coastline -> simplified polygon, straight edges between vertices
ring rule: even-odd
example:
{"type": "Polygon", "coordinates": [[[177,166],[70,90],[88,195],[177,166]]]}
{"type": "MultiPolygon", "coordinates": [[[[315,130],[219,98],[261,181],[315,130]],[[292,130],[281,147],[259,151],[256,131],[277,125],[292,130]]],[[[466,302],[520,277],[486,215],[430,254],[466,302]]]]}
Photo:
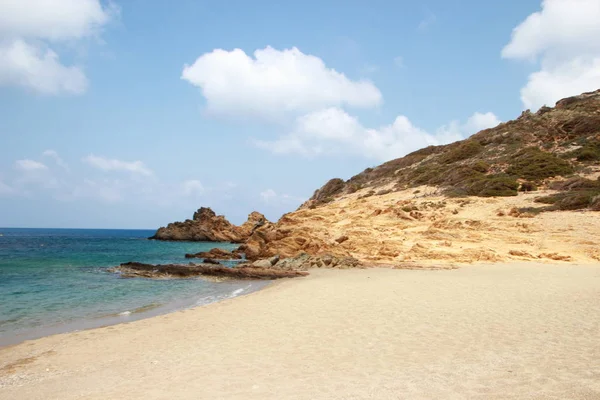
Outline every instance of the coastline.
{"type": "Polygon", "coordinates": [[[595,362],[600,356],[596,335],[600,322],[600,265],[506,263],[464,266],[459,269],[431,271],[381,269],[313,270],[308,277],[276,282],[259,291],[215,303],[114,326],[50,336],[0,349],[0,397],[25,399],[44,398],[192,398],[271,399],[440,397],[447,398],[591,398],[600,396],[600,368],[595,362]]]}
{"type": "Polygon", "coordinates": [[[29,341],[41,339],[50,336],[73,333],[124,324],[168,314],[184,310],[208,305],[240,296],[244,296],[263,289],[270,285],[272,281],[248,281],[246,286],[229,293],[224,293],[218,297],[210,296],[198,297],[173,300],[167,303],[152,303],[130,310],[94,317],[82,318],[68,322],[40,327],[36,329],[27,329],[0,335],[0,350],[29,341]]]}

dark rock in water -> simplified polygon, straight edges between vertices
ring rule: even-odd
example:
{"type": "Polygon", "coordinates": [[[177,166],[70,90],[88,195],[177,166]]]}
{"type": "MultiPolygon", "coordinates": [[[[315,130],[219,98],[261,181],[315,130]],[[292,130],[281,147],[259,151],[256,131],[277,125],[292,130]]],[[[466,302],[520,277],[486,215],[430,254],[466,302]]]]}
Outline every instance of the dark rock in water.
{"type": "Polygon", "coordinates": [[[248,266],[243,266],[230,268],[211,264],[191,264],[187,265],[177,264],[156,265],[133,262],[129,262],[110,269],[111,272],[119,272],[124,277],[166,278],[187,278],[201,276],[206,276],[222,278],[235,279],[268,280],[306,276],[308,272],[285,270],[274,268],[256,268],[248,266]]]}
{"type": "Polygon", "coordinates": [[[240,226],[233,225],[222,215],[217,216],[214,211],[209,208],[203,207],[194,213],[192,220],[171,223],[164,227],[159,228],[155,234],[150,239],[173,241],[198,241],[231,242],[240,243],[244,241],[259,227],[265,224],[267,220],[262,214],[255,212],[250,214],[247,221],[240,226]]]}
{"type": "Polygon", "coordinates": [[[206,264],[220,265],[221,264],[220,262],[210,258],[205,258],[207,259],[203,259],[203,263],[206,264]]]}
{"type": "Polygon", "coordinates": [[[222,260],[235,260],[243,258],[240,254],[233,252],[217,248],[214,248],[207,252],[201,252],[193,254],[186,254],[184,258],[206,258],[222,260]]]}

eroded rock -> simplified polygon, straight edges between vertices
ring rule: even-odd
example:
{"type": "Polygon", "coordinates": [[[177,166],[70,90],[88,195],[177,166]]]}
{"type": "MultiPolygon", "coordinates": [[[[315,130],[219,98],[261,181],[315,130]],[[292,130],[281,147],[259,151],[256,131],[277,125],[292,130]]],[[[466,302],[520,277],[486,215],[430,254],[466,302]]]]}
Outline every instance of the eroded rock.
{"type": "Polygon", "coordinates": [[[240,254],[234,251],[230,251],[217,248],[213,248],[207,252],[202,252],[191,254],[185,254],[185,258],[202,258],[202,259],[206,258],[220,260],[238,260],[242,258],[240,254]]]}
{"type": "Polygon", "coordinates": [[[209,208],[203,207],[194,213],[192,220],[171,223],[164,227],[159,228],[155,234],[150,239],[173,241],[201,241],[224,242],[231,242],[240,243],[244,241],[259,227],[264,225],[267,221],[263,214],[256,212],[250,214],[247,221],[240,226],[232,225],[223,215],[216,215],[214,211],[209,208]]]}
{"type": "Polygon", "coordinates": [[[124,277],[141,277],[158,279],[173,278],[188,278],[201,276],[205,276],[232,279],[270,280],[275,279],[299,277],[309,275],[305,271],[286,270],[275,268],[258,268],[245,265],[231,268],[217,265],[207,264],[174,264],[156,265],[133,262],[129,262],[110,269],[111,272],[118,272],[124,277]]]}

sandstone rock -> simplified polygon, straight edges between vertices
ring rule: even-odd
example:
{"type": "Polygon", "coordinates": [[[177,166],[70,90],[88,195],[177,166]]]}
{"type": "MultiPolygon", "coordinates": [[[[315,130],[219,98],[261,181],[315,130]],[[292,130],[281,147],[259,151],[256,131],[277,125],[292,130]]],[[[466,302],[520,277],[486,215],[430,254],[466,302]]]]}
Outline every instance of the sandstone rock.
{"type": "Polygon", "coordinates": [[[308,272],[283,270],[274,268],[265,268],[242,266],[231,268],[207,264],[198,264],[182,265],[178,264],[156,265],[133,262],[129,262],[110,269],[111,272],[118,272],[124,277],[134,277],[157,278],[163,279],[168,278],[187,278],[199,276],[207,276],[234,279],[270,280],[274,279],[298,277],[308,275],[308,272]]]}
{"type": "Polygon", "coordinates": [[[260,260],[255,261],[252,263],[252,267],[259,268],[271,268],[272,266],[271,261],[268,259],[262,259],[260,260]]]}
{"type": "Polygon", "coordinates": [[[306,253],[302,253],[295,257],[281,259],[273,268],[289,271],[298,270],[307,270],[313,268],[337,268],[341,269],[362,267],[362,264],[357,259],[350,257],[338,257],[328,254],[312,256],[306,253]]]}
{"type": "Polygon", "coordinates": [[[340,244],[350,239],[349,238],[349,237],[345,235],[338,237],[335,241],[340,244]]]}
{"type": "Polygon", "coordinates": [[[261,214],[256,212],[251,213],[247,221],[242,226],[236,226],[232,224],[222,215],[218,216],[209,208],[202,207],[194,213],[193,220],[187,220],[183,222],[177,222],[171,223],[164,227],[159,228],[155,234],[150,239],[173,241],[193,241],[234,242],[239,243],[245,241],[253,232],[257,228],[267,222],[265,217],[261,214]]]}

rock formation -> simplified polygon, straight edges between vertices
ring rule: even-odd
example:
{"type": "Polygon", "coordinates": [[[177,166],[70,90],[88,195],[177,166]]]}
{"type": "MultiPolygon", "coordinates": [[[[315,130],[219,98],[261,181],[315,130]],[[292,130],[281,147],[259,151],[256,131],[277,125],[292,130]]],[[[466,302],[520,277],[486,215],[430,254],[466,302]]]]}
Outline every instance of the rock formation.
{"type": "Polygon", "coordinates": [[[242,258],[239,251],[230,251],[217,248],[214,248],[206,252],[202,252],[191,254],[185,254],[185,258],[202,258],[202,259],[206,258],[218,260],[238,260],[242,258]]]}
{"type": "Polygon", "coordinates": [[[276,223],[268,222],[259,214],[251,214],[249,221],[240,227],[234,227],[221,217],[198,211],[205,216],[160,230],[156,235],[172,240],[230,240],[242,243],[238,250],[244,253],[248,261],[258,261],[257,266],[284,269],[291,263],[294,269],[332,265],[325,256],[336,260],[355,259],[365,264],[395,266],[434,263],[496,262],[506,260],[548,260],[554,262],[600,262],[600,252],[593,238],[600,237],[600,141],[600,90],[560,100],[554,108],[544,107],[535,113],[525,111],[519,118],[482,131],[465,140],[442,146],[430,146],[373,168],[369,168],[346,181],[339,179],[330,180],[296,211],[286,214],[276,223]],[[272,264],[275,255],[282,259],[272,264]]]}
{"type": "Polygon", "coordinates": [[[363,264],[358,260],[352,257],[337,257],[330,254],[316,255],[312,255],[302,253],[294,257],[281,259],[279,255],[266,259],[261,259],[249,264],[254,267],[279,269],[287,271],[305,271],[314,268],[329,268],[346,269],[363,267],[363,264]]]}
{"type": "Polygon", "coordinates": [[[266,223],[254,231],[240,248],[249,260],[260,260],[279,255],[283,258],[295,257],[302,253],[313,255],[331,254],[337,257],[354,257],[365,263],[395,266],[414,261],[451,262],[498,261],[523,258],[519,254],[543,254],[533,259],[563,260],[572,259],[584,262],[600,261],[600,253],[592,240],[581,239],[600,235],[600,203],[600,90],[560,100],[554,108],[544,107],[535,113],[525,112],[517,119],[480,132],[463,141],[441,146],[431,146],[367,170],[347,180],[331,179],[296,211],[285,215],[276,223],[266,223]],[[552,257],[544,257],[546,253],[558,253],[552,257]]]}
{"type": "Polygon", "coordinates": [[[211,264],[191,264],[187,265],[177,264],[156,265],[133,262],[129,262],[110,269],[111,272],[118,272],[124,277],[134,277],[157,278],[163,279],[168,278],[188,278],[200,276],[205,276],[230,279],[270,280],[274,279],[300,277],[308,275],[308,272],[271,268],[262,268],[250,266],[241,266],[232,268],[211,264]]]}
{"type": "Polygon", "coordinates": [[[173,241],[200,241],[223,242],[231,242],[240,243],[246,240],[253,232],[257,228],[261,226],[266,222],[266,218],[262,214],[255,212],[250,214],[247,221],[239,227],[232,224],[222,215],[217,216],[210,208],[203,207],[194,213],[192,220],[171,223],[164,227],[159,228],[155,234],[150,239],[173,241]]]}

